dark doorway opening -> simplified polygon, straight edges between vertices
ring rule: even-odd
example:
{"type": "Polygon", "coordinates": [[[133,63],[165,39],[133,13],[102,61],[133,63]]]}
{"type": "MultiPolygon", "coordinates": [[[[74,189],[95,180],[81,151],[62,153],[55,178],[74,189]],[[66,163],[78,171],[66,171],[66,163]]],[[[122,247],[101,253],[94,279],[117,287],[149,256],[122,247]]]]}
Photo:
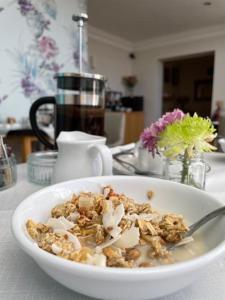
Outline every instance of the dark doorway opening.
{"type": "Polygon", "coordinates": [[[201,116],[205,117],[211,115],[211,107],[213,83],[214,63],[214,53],[207,53],[207,54],[168,60],[163,62],[163,113],[173,110],[175,108],[179,108],[186,112],[192,113],[197,112],[201,116]]]}

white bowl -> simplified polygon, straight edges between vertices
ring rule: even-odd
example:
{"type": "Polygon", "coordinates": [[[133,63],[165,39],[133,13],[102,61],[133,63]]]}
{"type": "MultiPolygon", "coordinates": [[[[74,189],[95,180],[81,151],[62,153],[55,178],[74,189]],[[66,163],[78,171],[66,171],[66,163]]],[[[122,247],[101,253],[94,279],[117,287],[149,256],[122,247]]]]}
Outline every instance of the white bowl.
{"type": "MultiPolygon", "coordinates": [[[[206,267],[214,261],[225,252],[225,218],[218,218],[203,227],[200,231],[204,241],[208,248],[207,252],[195,258],[182,262],[158,267],[133,269],[111,268],[104,268],[77,263],[60,258],[48,253],[37,247],[35,243],[29,238],[25,230],[25,222],[29,218],[42,222],[46,221],[52,207],[68,198],[73,192],[86,191],[91,191],[95,192],[99,191],[102,185],[111,184],[117,192],[122,192],[133,197],[137,200],[146,201],[146,191],[150,190],[154,190],[154,197],[151,204],[157,209],[179,213],[183,214],[190,224],[197,220],[202,216],[214,209],[223,205],[220,202],[209,195],[207,193],[191,187],[163,180],[144,177],[118,176],[108,176],[75,180],[62,183],[48,187],[30,196],[21,203],[16,210],[13,216],[12,223],[12,227],[14,235],[22,249],[33,258],[42,269],[50,276],[63,285],[82,294],[101,299],[136,299],[151,299],[172,293],[188,285],[194,281],[204,272],[206,267]]],[[[197,232],[195,240],[197,241],[197,232]]]]}

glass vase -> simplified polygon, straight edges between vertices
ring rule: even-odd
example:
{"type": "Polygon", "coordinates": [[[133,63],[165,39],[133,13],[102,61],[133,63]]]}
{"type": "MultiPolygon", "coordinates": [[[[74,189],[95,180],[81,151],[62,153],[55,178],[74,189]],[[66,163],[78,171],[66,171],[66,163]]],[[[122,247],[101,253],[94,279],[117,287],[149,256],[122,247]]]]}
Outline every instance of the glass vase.
{"type": "Polygon", "coordinates": [[[165,159],[164,166],[163,175],[165,179],[174,181],[180,183],[186,184],[200,189],[205,189],[205,182],[207,170],[208,172],[210,168],[208,164],[204,161],[202,156],[200,155],[195,155],[193,158],[189,159],[184,156],[180,155],[179,157],[175,159],[171,159],[167,158],[165,159]]]}

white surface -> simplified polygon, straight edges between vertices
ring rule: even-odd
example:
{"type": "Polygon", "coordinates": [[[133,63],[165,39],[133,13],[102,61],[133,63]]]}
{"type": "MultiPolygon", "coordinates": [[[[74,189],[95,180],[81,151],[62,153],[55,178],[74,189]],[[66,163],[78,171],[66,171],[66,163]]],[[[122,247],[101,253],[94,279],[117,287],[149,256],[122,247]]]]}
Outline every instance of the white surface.
{"type": "Polygon", "coordinates": [[[145,103],[145,122],[146,126],[150,124],[150,122],[157,120],[161,116],[162,108],[162,82],[163,78],[162,69],[162,62],[163,60],[198,54],[213,51],[215,52],[213,83],[212,107],[214,108],[216,100],[224,100],[225,91],[225,87],[223,79],[224,78],[225,62],[225,58],[224,54],[225,50],[225,39],[224,34],[216,35],[214,36],[206,32],[205,34],[198,36],[198,35],[192,40],[187,40],[178,38],[168,37],[169,43],[166,40],[160,44],[152,48],[141,51],[136,50],[137,54],[137,58],[134,62],[133,70],[138,79],[138,83],[136,89],[136,93],[144,95],[145,103]]]}
{"type": "Polygon", "coordinates": [[[132,62],[129,56],[129,50],[122,49],[116,46],[110,45],[89,36],[88,43],[89,55],[92,59],[94,63],[94,66],[92,66],[92,72],[102,74],[106,77],[107,81],[106,86],[110,88],[111,90],[124,92],[124,86],[122,82],[122,76],[132,75],[132,62]]]}
{"type": "MultiPolygon", "coordinates": [[[[0,192],[0,278],[0,300],[12,300],[16,299],[21,300],[62,300],[85,300],[90,298],[80,295],[65,288],[53,280],[42,271],[31,258],[22,251],[17,245],[10,231],[10,220],[13,211],[20,202],[27,196],[41,188],[41,186],[35,185],[27,182],[26,173],[26,165],[19,165],[18,170],[18,181],[16,185],[10,189],[0,192]]],[[[225,289],[225,256],[213,264],[209,269],[190,286],[170,296],[160,298],[160,300],[207,300],[224,299],[225,289]]],[[[212,170],[215,172],[219,169],[225,169],[225,156],[221,154],[219,159],[214,160],[210,154],[212,170]]],[[[225,196],[221,195],[221,200],[225,203],[225,196]]]]}
{"type": "Polygon", "coordinates": [[[139,41],[157,36],[165,35],[177,32],[199,28],[212,25],[224,23],[225,12],[225,2],[222,0],[218,0],[212,1],[212,6],[203,6],[203,1],[187,0],[172,0],[168,1],[162,0],[153,1],[119,0],[95,0],[91,1],[88,1],[88,11],[90,20],[90,24],[111,33],[132,41],[139,41]],[[119,19],[119,10],[122,16],[119,19]],[[118,18],[117,22],[114,21],[118,18]]]}
{"type": "Polygon", "coordinates": [[[222,205],[219,201],[200,190],[191,187],[160,179],[136,176],[107,176],[94,178],[93,177],[75,180],[54,185],[32,195],[20,204],[13,215],[12,228],[14,234],[21,248],[32,257],[45,272],[62,284],[74,290],[96,298],[116,300],[137,300],[152,299],[172,293],[188,285],[198,278],[208,266],[215,262],[221,255],[225,255],[225,218],[216,221],[216,226],[208,226],[201,230],[201,234],[203,241],[207,246],[206,252],[202,255],[178,264],[171,264],[163,266],[143,269],[124,269],[104,268],[77,263],[66,260],[50,254],[37,247],[36,243],[30,239],[24,229],[24,225],[29,218],[43,223],[49,216],[51,208],[71,197],[73,193],[77,194],[82,191],[101,192],[102,186],[111,184],[118,193],[123,193],[141,202],[147,201],[147,192],[149,188],[154,191],[154,207],[160,211],[180,213],[192,224],[200,218],[215,209],[222,205]]]}
{"type": "Polygon", "coordinates": [[[57,138],[58,152],[56,163],[53,171],[53,175],[52,182],[55,183],[61,182],[67,180],[78,178],[94,176],[112,175],[112,157],[110,149],[105,145],[106,141],[105,137],[98,136],[87,134],[83,132],[77,131],[69,131],[71,132],[62,131],[57,138]]]}

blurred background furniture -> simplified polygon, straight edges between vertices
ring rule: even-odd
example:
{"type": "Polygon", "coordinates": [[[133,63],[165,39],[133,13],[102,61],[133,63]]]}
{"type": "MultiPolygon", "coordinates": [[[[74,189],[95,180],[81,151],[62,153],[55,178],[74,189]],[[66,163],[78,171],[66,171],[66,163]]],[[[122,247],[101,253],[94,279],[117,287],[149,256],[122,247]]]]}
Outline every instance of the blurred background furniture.
{"type": "MultiPolygon", "coordinates": [[[[14,152],[16,156],[17,162],[26,162],[28,157],[30,153],[34,151],[43,150],[44,147],[39,143],[37,137],[36,137],[31,129],[19,129],[15,130],[10,130],[6,133],[5,138],[5,143],[12,147],[13,151],[14,152]]],[[[45,132],[46,136],[49,136],[46,134],[45,132]]]]}
{"type": "Polygon", "coordinates": [[[133,142],[138,142],[140,135],[144,128],[144,114],[142,111],[124,112],[119,112],[105,111],[105,133],[107,138],[107,142],[109,146],[116,146],[133,142]]]}
{"type": "Polygon", "coordinates": [[[121,112],[118,112],[106,111],[105,116],[105,132],[107,139],[107,144],[112,147],[116,146],[121,145],[124,143],[125,123],[125,113],[121,112]]]}
{"type": "Polygon", "coordinates": [[[144,128],[144,112],[140,111],[132,111],[134,112],[129,112],[125,113],[125,127],[124,140],[124,144],[125,144],[138,141],[140,137],[140,135],[144,128]]]}

